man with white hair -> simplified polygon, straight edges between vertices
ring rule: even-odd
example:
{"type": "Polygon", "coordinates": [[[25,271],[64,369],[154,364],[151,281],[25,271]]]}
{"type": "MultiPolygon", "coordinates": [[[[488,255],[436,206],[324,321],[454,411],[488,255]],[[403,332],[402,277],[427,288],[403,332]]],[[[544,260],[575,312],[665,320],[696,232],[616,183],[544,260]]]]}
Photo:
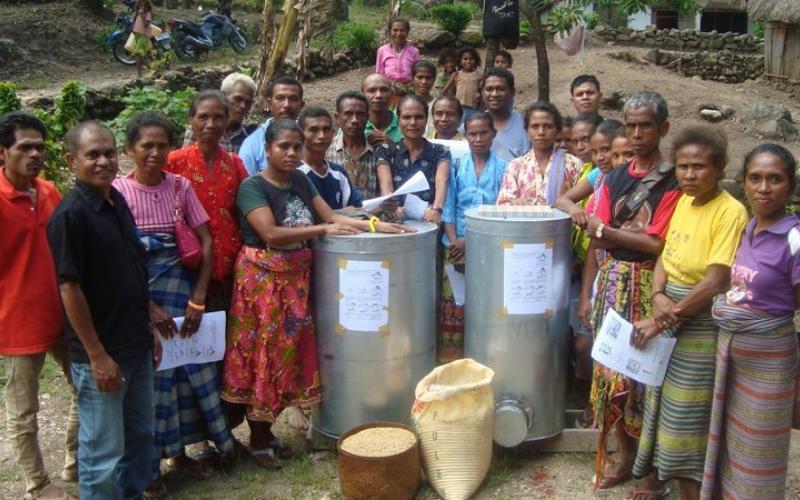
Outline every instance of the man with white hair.
{"type": "MultiPolygon", "coordinates": [[[[238,153],[239,149],[246,138],[257,128],[257,124],[244,125],[244,121],[247,117],[253,104],[257,86],[253,79],[243,73],[230,73],[222,82],[220,90],[226,95],[228,106],[228,119],[225,131],[220,141],[220,146],[232,153],[238,153]]],[[[187,127],[184,138],[183,144],[184,148],[194,143],[194,135],[191,127],[187,127]]]]}

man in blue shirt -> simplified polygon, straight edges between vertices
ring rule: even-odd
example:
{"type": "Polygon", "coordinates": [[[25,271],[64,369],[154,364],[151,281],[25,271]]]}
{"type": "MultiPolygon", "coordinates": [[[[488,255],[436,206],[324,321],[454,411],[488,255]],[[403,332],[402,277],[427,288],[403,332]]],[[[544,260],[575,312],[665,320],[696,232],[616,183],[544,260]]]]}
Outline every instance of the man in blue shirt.
{"type": "Polygon", "coordinates": [[[324,160],[326,153],[332,142],[334,133],[332,116],[322,107],[310,107],[304,109],[300,114],[298,121],[304,132],[304,163],[298,168],[307,175],[314,184],[321,196],[332,209],[339,209],[349,206],[361,207],[362,202],[362,196],[352,185],[346,171],[341,165],[324,160]]]}
{"type": "Polygon", "coordinates": [[[484,77],[483,82],[482,95],[487,111],[492,117],[497,133],[492,145],[491,151],[503,161],[508,162],[527,153],[531,146],[530,140],[524,126],[524,121],[518,112],[511,111],[510,106],[515,94],[515,82],[514,75],[507,70],[499,68],[490,68],[484,77]]]}
{"type": "Polygon", "coordinates": [[[264,145],[265,132],[273,118],[279,118],[296,119],[305,102],[303,100],[303,87],[295,78],[284,76],[271,81],[266,88],[266,101],[270,117],[244,141],[239,150],[239,154],[249,174],[253,175],[267,168],[268,158],[264,145]]]}

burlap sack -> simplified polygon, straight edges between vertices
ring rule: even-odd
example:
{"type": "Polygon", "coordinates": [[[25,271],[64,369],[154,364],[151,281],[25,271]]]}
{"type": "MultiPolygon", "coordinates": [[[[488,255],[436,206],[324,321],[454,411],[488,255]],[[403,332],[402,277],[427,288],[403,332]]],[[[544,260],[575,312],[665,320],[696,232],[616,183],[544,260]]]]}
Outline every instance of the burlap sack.
{"type": "Polygon", "coordinates": [[[461,359],[436,368],[418,383],[415,393],[416,398],[412,411],[412,417],[419,441],[423,464],[428,480],[435,490],[446,500],[461,500],[469,498],[480,486],[489,468],[492,454],[494,399],[491,384],[494,374],[493,370],[470,359],[461,359]]]}

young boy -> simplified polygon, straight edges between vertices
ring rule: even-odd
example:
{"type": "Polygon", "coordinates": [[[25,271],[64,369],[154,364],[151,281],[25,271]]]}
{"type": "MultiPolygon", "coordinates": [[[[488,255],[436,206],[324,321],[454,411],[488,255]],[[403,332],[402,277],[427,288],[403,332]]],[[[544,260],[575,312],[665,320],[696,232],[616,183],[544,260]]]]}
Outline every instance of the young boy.
{"type": "Polygon", "coordinates": [[[304,147],[303,151],[304,161],[298,169],[308,176],[321,196],[331,208],[335,210],[349,206],[360,207],[363,200],[361,194],[353,187],[345,170],[342,166],[325,160],[325,155],[333,140],[334,131],[332,118],[328,111],[320,107],[308,107],[303,109],[298,118],[298,122],[304,133],[304,147]]]}

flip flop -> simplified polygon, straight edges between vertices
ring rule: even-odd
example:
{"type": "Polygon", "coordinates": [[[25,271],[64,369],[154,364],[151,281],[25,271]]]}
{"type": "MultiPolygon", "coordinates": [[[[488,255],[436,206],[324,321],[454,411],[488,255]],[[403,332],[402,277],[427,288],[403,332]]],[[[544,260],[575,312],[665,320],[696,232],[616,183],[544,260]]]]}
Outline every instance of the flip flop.
{"type": "Polygon", "coordinates": [[[283,466],[274,449],[270,448],[265,449],[257,450],[253,450],[250,455],[255,461],[258,466],[267,470],[280,470],[283,466]]]}
{"type": "Polygon", "coordinates": [[[598,490],[604,490],[612,488],[631,479],[633,475],[629,472],[621,475],[615,475],[611,474],[605,475],[598,485],[598,490]]]}

